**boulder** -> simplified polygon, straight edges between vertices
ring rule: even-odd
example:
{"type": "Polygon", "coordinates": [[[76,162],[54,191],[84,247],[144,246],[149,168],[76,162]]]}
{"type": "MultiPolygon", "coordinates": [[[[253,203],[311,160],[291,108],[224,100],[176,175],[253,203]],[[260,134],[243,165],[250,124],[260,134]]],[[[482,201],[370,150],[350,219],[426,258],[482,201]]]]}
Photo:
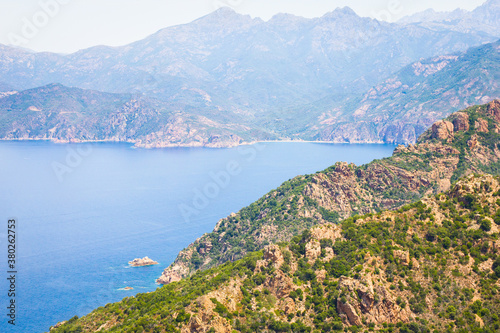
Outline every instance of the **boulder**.
{"type": "Polygon", "coordinates": [[[393,297],[381,283],[374,287],[371,277],[367,276],[364,280],[361,281],[346,277],[341,277],[339,281],[339,289],[344,296],[338,298],[337,302],[337,306],[340,316],[346,325],[358,325],[362,322],[378,324],[386,323],[409,322],[411,313],[408,307],[402,309],[394,302],[393,297]]]}
{"type": "Polygon", "coordinates": [[[462,112],[458,112],[456,113],[455,113],[453,122],[454,130],[455,132],[462,131],[468,131],[469,129],[469,115],[466,113],[462,112]]]}
{"type": "Polygon", "coordinates": [[[470,139],[470,140],[467,141],[467,145],[468,145],[470,149],[474,149],[477,145],[478,143],[478,139],[477,135],[473,135],[470,139]]]}
{"type": "Polygon", "coordinates": [[[263,259],[269,261],[271,261],[273,265],[277,268],[279,268],[284,262],[284,258],[280,248],[278,245],[269,245],[264,248],[263,255],[263,259]]]}
{"type": "Polygon", "coordinates": [[[281,301],[281,308],[284,309],[285,314],[288,315],[296,312],[296,305],[293,299],[289,297],[285,298],[281,301]]]}
{"type": "Polygon", "coordinates": [[[454,127],[452,123],[448,121],[440,120],[433,124],[431,130],[432,131],[431,138],[435,139],[444,140],[451,138],[453,138],[454,134],[453,133],[454,127]]]}
{"type": "Polygon", "coordinates": [[[337,308],[340,315],[340,316],[346,324],[354,325],[358,326],[362,324],[362,322],[353,305],[352,306],[349,302],[343,303],[339,298],[337,301],[337,308]]]}
{"type": "Polygon", "coordinates": [[[266,287],[274,294],[279,298],[285,297],[290,294],[290,293],[294,288],[294,284],[292,279],[280,270],[276,270],[273,276],[269,277],[265,280],[264,285],[266,287]]]}
{"type": "Polygon", "coordinates": [[[309,262],[313,262],[318,258],[320,257],[321,253],[321,246],[319,241],[315,239],[312,239],[306,244],[305,249],[305,256],[308,260],[309,262]]]}
{"type": "Polygon", "coordinates": [[[481,132],[488,133],[489,131],[488,127],[488,123],[485,119],[479,118],[475,123],[475,129],[477,132],[481,132]]]}
{"type": "Polygon", "coordinates": [[[497,122],[500,122],[500,100],[495,100],[488,104],[487,110],[488,114],[492,116],[497,122]]]}
{"type": "Polygon", "coordinates": [[[394,256],[399,259],[402,264],[405,265],[409,265],[410,261],[409,251],[396,250],[394,252],[394,256]]]}
{"type": "Polygon", "coordinates": [[[137,258],[132,261],[127,262],[132,266],[135,267],[154,265],[158,264],[159,263],[151,259],[146,256],[147,257],[141,258],[143,259],[137,258]]]}

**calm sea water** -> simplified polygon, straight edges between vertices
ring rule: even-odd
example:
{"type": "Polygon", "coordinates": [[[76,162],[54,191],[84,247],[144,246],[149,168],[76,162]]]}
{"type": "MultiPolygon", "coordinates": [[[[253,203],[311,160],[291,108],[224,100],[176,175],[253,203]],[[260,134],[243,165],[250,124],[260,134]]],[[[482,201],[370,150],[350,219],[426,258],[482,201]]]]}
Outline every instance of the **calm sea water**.
{"type": "Polygon", "coordinates": [[[76,315],[85,315],[95,308],[137,293],[155,290],[158,286],[154,281],[173,260],[179,251],[205,232],[210,232],[218,220],[247,205],[294,176],[323,170],[337,161],[353,162],[359,165],[381,157],[391,156],[394,145],[346,145],[303,143],[268,143],[229,149],[180,148],[150,150],[134,149],[128,144],[98,144],[60,145],[44,142],[0,142],[0,272],[0,332],[45,332],[52,325],[76,315]],[[6,243],[8,218],[17,218],[17,234],[16,327],[7,324],[7,248],[6,243]],[[156,266],[132,268],[127,265],[129,260],[147,255],[161,264],[156,266]],[[132,291],[124,291],[123,287],[134,287],[132,291]]]}

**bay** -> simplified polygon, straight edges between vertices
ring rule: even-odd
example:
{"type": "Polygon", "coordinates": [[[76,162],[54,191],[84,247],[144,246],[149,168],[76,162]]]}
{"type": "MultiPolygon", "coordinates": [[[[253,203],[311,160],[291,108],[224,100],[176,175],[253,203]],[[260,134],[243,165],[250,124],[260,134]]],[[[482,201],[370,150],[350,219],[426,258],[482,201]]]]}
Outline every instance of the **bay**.
{"type": "Polygon", "coordinates": [[[0,274],[7,276],[7,220],[14,217],[17,221],[16,240],[16,327],[7,324],[8,280],[0,275],[1,315],[0,332],[47,332],[50,326],[76,315],[85,315],[95,308],[141,292],[148,292],[160,287],[153,282],[173,260],[178,252],[204,233],[211,231],[218,220],[246,206],[290,178],[323,170],[338,161],[352,162],[359,165],[375,159],[390,156],[395,146],[390,145],[359,145],[312,143],[263,143],[227,149],[187,148],[169,148],[152,150],[134,149],[128,143],[56,144],[45,142],[0,142],[0,226],[0,274]],[[153,266],[134,268],[128,266],[128,261],[148,256],[161,264],[153,266]],[[134,290],[122,290],[131,286],[134,290]]]}

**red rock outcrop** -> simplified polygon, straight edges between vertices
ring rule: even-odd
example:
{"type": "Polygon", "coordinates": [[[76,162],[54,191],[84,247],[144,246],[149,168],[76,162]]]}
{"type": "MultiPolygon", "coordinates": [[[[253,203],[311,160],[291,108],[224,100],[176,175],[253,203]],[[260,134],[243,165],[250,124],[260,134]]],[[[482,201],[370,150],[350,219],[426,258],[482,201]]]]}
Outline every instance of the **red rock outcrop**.
{"type": "Polygon", "coordinates": [[[489,131],[488,127],[488,123],[485,119],[479,118],[475,123],[475,129],[477,132],[481,132],[488,133],[489,131]]]}
{"type": "Polygon", "coordinates": [[[445,140],[449,138],[453,138],[454,134],[454,126],[451,122],[442,120],[437,122],[432,125],[432,133],[431,137],[436,139],[445,140]]]}
{"type": "Polygon", "coordinates": [[[339,288],[343,296],[339,297],[337,301],[337,306],[340,316],[346,325],[361,325],[362,322],[378,324],[387,323],[407,322],[410,320],[411,312],[408,308],[403,309],[398,306],[394,301],[392,296],[385,288],[382,284],[374,286],[370,276],[366,276],[366,278],[362,281],[346,277],[341,277],[339,283],[339,288]]]}
{"type": "Polygon", "coordinates": [[[461,112],[456,112],[454,116],[453,122],[454,130],[455,132],[462,131],[468,131],[470,127],[469,122],[469,116],[467,113],[461,112]]]}
{"type": "Polygon", "coordinates": [[[158,264],[159,263],[151,259],[146,256],[147,257],[141,258],[143,259],[137,258],[132,261],[127,262],[132,266],[135,267],[154,265],[158,264]]]}

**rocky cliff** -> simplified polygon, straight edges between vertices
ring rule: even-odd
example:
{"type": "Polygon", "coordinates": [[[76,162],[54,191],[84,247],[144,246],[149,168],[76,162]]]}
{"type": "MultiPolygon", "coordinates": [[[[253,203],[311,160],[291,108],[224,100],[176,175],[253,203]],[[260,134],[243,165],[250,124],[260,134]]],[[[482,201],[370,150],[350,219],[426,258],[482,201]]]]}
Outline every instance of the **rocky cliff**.
{"type": "Polygon", "coordinates": [[[496,174],[500,172],[500,151],[498,145],[500,141],[500,101],[495,101],[486,105],[469,108],[438,122],[423,134],[416,145],[399,146],[391,157],[360,166],[338,163],[324,171],[312,175],[296,177],[237,213],[219,221],[211,234],[205,234],[179,253],[174,263],[167,268],[156,282],[164,284],[186,277],[201,269],[205,269],[241,258],[248,252],[258,250],[271,243],[290,240],[293,236],[310,227],[328,222],[337,222],[352,215],[374,213],[384,209],[391,209],[419,199],[424,195],[447,190],[459,177],[475,172],[485,172],[496,174]]]}

